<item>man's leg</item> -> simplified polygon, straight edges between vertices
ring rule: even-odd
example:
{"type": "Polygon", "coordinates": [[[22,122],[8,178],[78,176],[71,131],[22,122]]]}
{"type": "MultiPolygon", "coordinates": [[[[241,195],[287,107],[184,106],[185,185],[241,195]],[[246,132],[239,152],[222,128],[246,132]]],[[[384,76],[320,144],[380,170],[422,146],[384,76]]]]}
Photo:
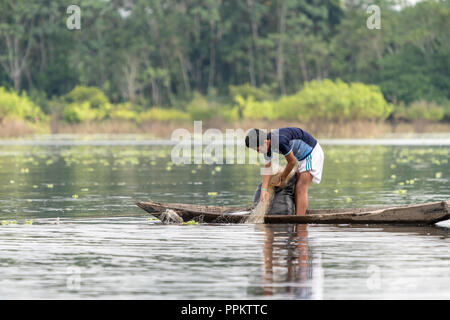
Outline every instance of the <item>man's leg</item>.
{"type": "Polygon", "coordinates": [[[302,173],[297,172],[297,180],[295,188],[295,199],[296,211],[296,215],[305,215],[308,204],[308,190],[309,186],[312,181],[313,177],[309,172],[300,172],[302,173]]]}

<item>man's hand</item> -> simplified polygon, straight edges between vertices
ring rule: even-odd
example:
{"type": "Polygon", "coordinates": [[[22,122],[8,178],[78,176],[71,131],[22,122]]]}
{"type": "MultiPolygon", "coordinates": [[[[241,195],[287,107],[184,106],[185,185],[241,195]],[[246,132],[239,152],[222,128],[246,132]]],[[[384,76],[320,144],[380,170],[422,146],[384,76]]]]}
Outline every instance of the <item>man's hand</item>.
{"type": "Polygon", "coordinates": [[[260,195],[260,201],[261,201],[265,202],[269,200],[269,194],[267,190],[263,190],[262,188],[260,195]]]}
{"type": "Polygon", "coordinates": [[[277,182],[276,180],[273,184],[272,182],[272,186],[276,186],[277,187],[281,186],[281,185],[283,182],[283,180],[281,176],[279,176],[277,180],[277,182]]]}

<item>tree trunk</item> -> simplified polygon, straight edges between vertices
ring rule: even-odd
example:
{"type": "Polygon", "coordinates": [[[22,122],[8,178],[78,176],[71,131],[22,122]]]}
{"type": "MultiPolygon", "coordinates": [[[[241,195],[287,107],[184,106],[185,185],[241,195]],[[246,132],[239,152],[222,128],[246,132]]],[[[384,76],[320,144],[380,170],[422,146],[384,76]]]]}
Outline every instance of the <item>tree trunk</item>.
{"type": "Polygon", "coordinates": [[[32,41],[31,37],[29,37],[24,54],[22,56],[21,53],[20,42],[18,37],[14,35],[12,37],[8,34],[6,34],[5,39],[7,51],[7,58],[0,59],[0,64],[4,69],[7,74],[13,82],[14,88],[18,93],[21,89],[22,73],[26,64],[30,52],[32,41]]]}
{"type": "Polygon", "coordinates": [[[136,89],[136,79],[138,66],[139,62],[137,58],[133,56],[128,56],[127,55],[125,64],[123,68],[126,86],[126,95],[131,103],[133,103],[135,99],[136,89]]]}
{"type": "MultiPolygon", "coordinates": [[[[45,39],[42,30],[39,34],[39,43],[40,57],[40,61],[39,70],[42,74],[47,68],[47,55],[45,43],[45,39]]],[[[42,21],[41,24],[43,23],[42,21]]]]}
{"type": "MultiPolygon", "coordinates": [[[[202,66],[202,60],[203,58],[201,54],[198,54],[194,64],[194,71],[195,76],[196,90],[201,90],[202,74],[201,76],[202,66]]],[[[196,30],[195,37],[195,48],[199,48],[201,28],[200,23],[200,19],[198,15],[196,15],[194,19],[194,25],[196,30]]]]}
{"type": "Polygon", "coordinates": [[[157,81],[153,76],[152,81],[152,98],[154,105],[158,106],[159,104],[160,106],[159,89],[157,83],[157,81]]]}
{"type": "Polygon", "coordinates": [[[249,64],[249,70],[250,80],[251,86],[256,87],[255,70],[254,64],[254,60],[253,49],[251,45],[250,44],[248,52],[249,64]]]}
{"type": "Polygon", "coordinates": [[[185,90],[189,93],[191,92],[191,87],[186,65],[185,60],[181,52],[178,52],[178,57],[182,74],[185,90]]]}
{"type": "Polygon", "coordinates": [[[280,0],[279,3],[279,32],[279,38],[277,52],[276,60],[277,72],[277,76],[282,95],[286,93],[284,81],[284,38],[286,30],[286,17],[287,5],[285,0],[280,0]]]}
{"type": "MultiPolygon", "coordinates": [[[[298,48],[298,52],[300,68],[303,81],[304,82],[309,81],[309,78],[307,66],[305,61],[302,47],[301,43],[298,43],[297,48],[298,48]]],[[[301,41],[300,39],[299,41],[301,41]]]]}
{"type": "Polygon", "coordinates": [[[209,72],[208,85],[208,89],[214,86],[214,77],[215,69],[216,49],[216,25],[215,21],[210,21],[211,34],[210,45],[210,65],[209,72]]]}
{"type": "Polygon", "coordinates": [[[256,79],[256,74],[255,67],[257,70],[259,83],[262,83],[264,76],[263,68],[261,68],[259,58],[258,60],[257,54],[259,50],[258,41],[258,26],[257,22],[252,15],[254,8],[254,0],[247,0],[248,14],[249,12],[251,30],[252,32],[252,43],[249,47],[249,60],[250,64],[249,66],[250,78],[252,86],[257,86],[256,79]],[[256,59],[256,64],[254,63],[256,59]]]}

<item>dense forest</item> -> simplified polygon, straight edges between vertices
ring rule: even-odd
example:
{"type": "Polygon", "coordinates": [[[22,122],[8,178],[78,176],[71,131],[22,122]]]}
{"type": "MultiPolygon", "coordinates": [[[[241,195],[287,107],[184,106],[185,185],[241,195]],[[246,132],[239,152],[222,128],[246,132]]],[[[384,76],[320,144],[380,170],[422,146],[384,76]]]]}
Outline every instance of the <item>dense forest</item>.
{"type": "MultiPolygon", "coordinates": [[[[0,118],[7,116],[15,107],[11,101],[34,105],[42,111],[42,117],[57,112],[68,121],[74,122],[108,117],[115,112],[118,118],[132,118],[135,112],[147,112],[147,118],[183,117],[189,114],[206,118],[217,109],[230,119],[256,115],[266,118],[290,118],[295,108],[306,110],[323,107],[321,116],[331,119],[343,114],[340,107],[348,104],[349,113],[369,114],[373,108],[375,117],[384,118],[397,114],[414,116],[413,108],[420,118],[429,113],[431,118],[439,120],[449,116],[450,82],[450,8],[448,0],[429,0],[420,2],[413,6],[400,5],[399,1],[279,0],[77,0],[80,11],[80,29],[69,30],[67,21],[73,15],[66,10],[72,2],[57,0],[0,0],[0,106],[0,118]],[[380,6],[381,29],[369,29],[367,25],[369,3],[380,6]],[[5,100],[12,104],[7,111],[5,100]]],[[[37,118],[35,109],[31,117],[37,118]]]]}

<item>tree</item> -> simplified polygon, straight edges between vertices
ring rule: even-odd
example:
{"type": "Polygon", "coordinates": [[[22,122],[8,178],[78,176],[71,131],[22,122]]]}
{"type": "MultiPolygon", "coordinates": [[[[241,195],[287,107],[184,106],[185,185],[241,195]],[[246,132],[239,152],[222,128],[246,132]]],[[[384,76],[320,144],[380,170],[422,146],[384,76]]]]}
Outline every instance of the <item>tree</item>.
{"type": "Polygon", "coordinates": [[[14,89],[19,92],[22,88],[22,78],[25,70],[28,66],[28,62],[34,41],[33,37],[35,32],[36,20],[36,13],[38,13],[41,7],[38,3],[30,1],[19,1],[5,0],[0,3],[0,12],[3,12],[0,16],[0,37],[1,41],[4,45],[0,46],[0,64],[3,68],[13,83],[14,89]]]}

